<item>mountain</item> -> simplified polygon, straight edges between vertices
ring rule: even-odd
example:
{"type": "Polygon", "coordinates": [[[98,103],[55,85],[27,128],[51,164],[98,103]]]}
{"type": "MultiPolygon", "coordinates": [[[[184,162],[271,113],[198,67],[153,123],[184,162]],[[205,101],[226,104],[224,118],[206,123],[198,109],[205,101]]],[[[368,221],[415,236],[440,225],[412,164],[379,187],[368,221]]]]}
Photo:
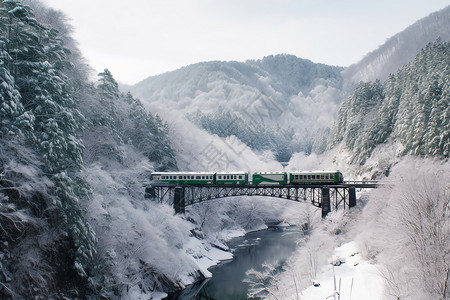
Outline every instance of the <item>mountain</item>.
{"type": "Polygon", "coordinates": [[[343,97],[342,93],[343,79],[340,73],[344,68],[319,64],[290,55],[265,56],[262,60],[252,60],[244,62],[223,62],[217,61],[194,64],[175,71],[148,78],[132,87],[131,92],[142,100],[145,105],[155,111],[162,112],[178,111],[184,114],[193,122],[211,133],[224,137],[234,135],[243,141],[254,150],[272,150],[279,161],[287,161],[295,148],[309,153],[313,151],[319,152],[325,149],[319,149],[323,143],[317,143],[317,137],[324,138],[319,132],[323,132],[332,126],[343,97]]]}
{"type": "Polygon", "coordinates": [[[359,62],[346,68],[343,72],[345,79],[355,82],[364,81],[373,81],[376,79],[385,80],[389,75],[394,73],[401,67],[413,59],[421,49],[429,43],[440,39],[444,41],[450,41],[450,6],[439,11],[435,12],[411,25],[401,32],[388,39],[383,45],[368,54],[359,62]]]}
{"type": "Polygon", "coordinates": [[[198,63],[164,74],[147,78],[130,88],[131,92],[146,102],[151,103],[156,101],[163,102],[172,109],[180,109],[188,111],[195,111],[199,106],[213,113],[216,104],[231,103],[233,105],[249,96],[250,100],[256,96],[250,97],[252,92],[274,97],[282,105],[287,102],[289,97],[301,93],[305,95],[309,94],[320,81],[324,80],[336,86],[340,86],[342,79],[340,75],[342,68],[313,63],[309,60],[298,58],[292,55],[276,55],[266,57],[261,60],[252,60],[245,62],[231,62],[215,61],[198,63]]]}
{"type": "Polygon", "coordinates": [[[255,151],[272,151],[278,161],[288,161],[294,152],[319,153],[325,151],[331,128],[336,120],[339,107],[343,99],[351,95],[358,82],[379,79],[383,81],[413,59],[429,42],[450,40],[450,6],[418,21],[403,31],[388,39],[384,44],[357,63],[347,68],[316,64],[308,60],[289,55],[272,55],[259,60],[252,60],[244,62],[226,62],[216,61],[199,63],[157,76],[150,77],[131,87],[130,91],[142,100],[146,107],[163,115],[175,110],[182,113],[187,119],[210,133],[225,138],[231,136],[236,137],[255,151]]]}

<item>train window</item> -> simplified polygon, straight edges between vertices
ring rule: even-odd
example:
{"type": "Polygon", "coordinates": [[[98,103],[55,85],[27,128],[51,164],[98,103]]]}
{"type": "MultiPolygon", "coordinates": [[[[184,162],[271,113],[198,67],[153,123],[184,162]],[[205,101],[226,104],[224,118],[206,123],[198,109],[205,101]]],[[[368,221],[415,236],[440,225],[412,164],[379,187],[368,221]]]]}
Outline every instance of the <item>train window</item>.
{"type": "Polygon", "coordinates": [[[307,175],[307,179],[311,179],[311,175],[307,175]]]}
{"type": "Polygon", "coordinates": [[[235,178],[233,179],[237,179],[237,176],[236,175],[232,176],[235,178]]]}
{"type": "Polygon", "coordinates": [[[239,175],[239,179],[242,179],[242,175],[239,175]]]}
{"type": "Polygon", "coordinates": [[[220,175],[219,174],[218,179],[222,179],[222,176],[220,175]]]}
{"type": "Polygon", "coordinates": [[[202,179],[205,179],[205,176],[202,176],[202,179]]]}
{"type": "Polygon", "coordinates": [[[201,176],[196,176],[196,179],[201,179],[201,176]]]}

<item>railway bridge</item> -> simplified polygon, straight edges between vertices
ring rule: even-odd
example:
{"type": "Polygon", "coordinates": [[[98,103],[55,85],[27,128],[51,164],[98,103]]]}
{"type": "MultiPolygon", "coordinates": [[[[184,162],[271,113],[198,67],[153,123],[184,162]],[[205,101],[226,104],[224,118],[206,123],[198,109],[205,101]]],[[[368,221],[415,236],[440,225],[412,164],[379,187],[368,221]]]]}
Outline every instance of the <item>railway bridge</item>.
{"type": "Polygon", "coordinates": [[[330,212],[332,207],[336,210],[340,207],[349,208],[356,206],[356,190],[375,188],[381,184],[377,181],[349,181],[338,184],[319,184],[309,185],[287,184],[283,185],[265,184],[252,185],[252,184],[243,185],[225,184],[191,184],[179,185],[167,183],[155,183],[146,187],[145,192],[146,198],[152,199],[156,201],[168,203],[173,205],[176,213],[185,213],[185,207],[191,205],[205,201],[226,197],[249,196],[264,196],[295,201],[308,201],[313,205],[322,209],[322,217],[325,217],[330,212]]]}

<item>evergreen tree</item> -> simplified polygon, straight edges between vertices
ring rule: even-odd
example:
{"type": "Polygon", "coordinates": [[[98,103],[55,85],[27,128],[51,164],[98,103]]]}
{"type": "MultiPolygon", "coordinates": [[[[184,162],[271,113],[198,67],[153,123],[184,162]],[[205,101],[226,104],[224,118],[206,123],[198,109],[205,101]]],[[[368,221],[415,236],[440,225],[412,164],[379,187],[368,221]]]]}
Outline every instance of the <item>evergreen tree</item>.
{"type": "Polygon", "coordinates": [[[3,84],[0,84],[0,139],[9,136],[14,135],[17,133],[21,133],[21,129],[24,129],[28,131],[32,129],[34,120],[33,116],[25,112],[25,110],[21,102],[21,96],[15,85],[14,79],[11,75],[8,68],[8,60],[10,60],[9,54],[5,51],[4,47],[5,43],[4,36],[2,36],[0,42],[0,80],[3,84]]]}
{"type": "MultiPolygon", "coordinates": [[[[25,131],[27,142],[24,146],[32,148],[37,152],[42,163],[42,169],[54,185],[48,192],[49,198],[44,199],[46,210],[54,213],[52,226],[66,232],[66,243],[72,241],[75,254],[71,267],[84,279],[95,249],[95,235],[89,225],[85,222],[79,201],[86,198],[87,194],[79,194],[82,181],[77,175],[82,163],[83,144],[78,135],[84,118],[78,110],[73,94],[73,85],[66,73],[70,65],[67,57],[69,53],[65,48],[56,31],[37,22],[30,8],[12,0],[0,2],[0,13],[2,21],[6,22],[2,24],[1,57],[1,74],[5,81],[2,87],[1,99],[5,114],[3,129],[12,126],[11,118],[17,116],[16,123],[21,131],[25,131]]],[[[38,205],[30,202],[29,205],[38,205]]]]}

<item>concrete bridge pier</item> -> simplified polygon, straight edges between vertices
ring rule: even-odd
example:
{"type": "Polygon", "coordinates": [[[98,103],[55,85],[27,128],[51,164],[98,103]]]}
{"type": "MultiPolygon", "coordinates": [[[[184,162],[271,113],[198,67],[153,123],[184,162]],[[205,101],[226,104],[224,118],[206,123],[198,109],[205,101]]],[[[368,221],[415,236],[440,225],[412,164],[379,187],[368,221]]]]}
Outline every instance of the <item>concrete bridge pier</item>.
{"type": "Polygon", "coordinates": [[[144,197],[147,198],[156,198],[155,188],[152,186],[150,186],[145,188],[145,193],[144,197]]]}
{"type": "Polygon", "coordinates": [[[356,206],[356,192],[355,187],[349,187],[349,208],[356,206]]]}
{"type": "Polygon", "coordinates": [[[321,206],[322,210],[322,218],[325,218],[327,215],[331,210],[331,205],[330,196],[329,187],[323,187],[321,188],[322,196],[322,202],[321,206]]]}
{"type": "Polygon", "coordinates": [[[174,209],[176,214],[184,214],[185,212],[185,189],[182,187],[177,186],[174,190],[174,209]]]}

